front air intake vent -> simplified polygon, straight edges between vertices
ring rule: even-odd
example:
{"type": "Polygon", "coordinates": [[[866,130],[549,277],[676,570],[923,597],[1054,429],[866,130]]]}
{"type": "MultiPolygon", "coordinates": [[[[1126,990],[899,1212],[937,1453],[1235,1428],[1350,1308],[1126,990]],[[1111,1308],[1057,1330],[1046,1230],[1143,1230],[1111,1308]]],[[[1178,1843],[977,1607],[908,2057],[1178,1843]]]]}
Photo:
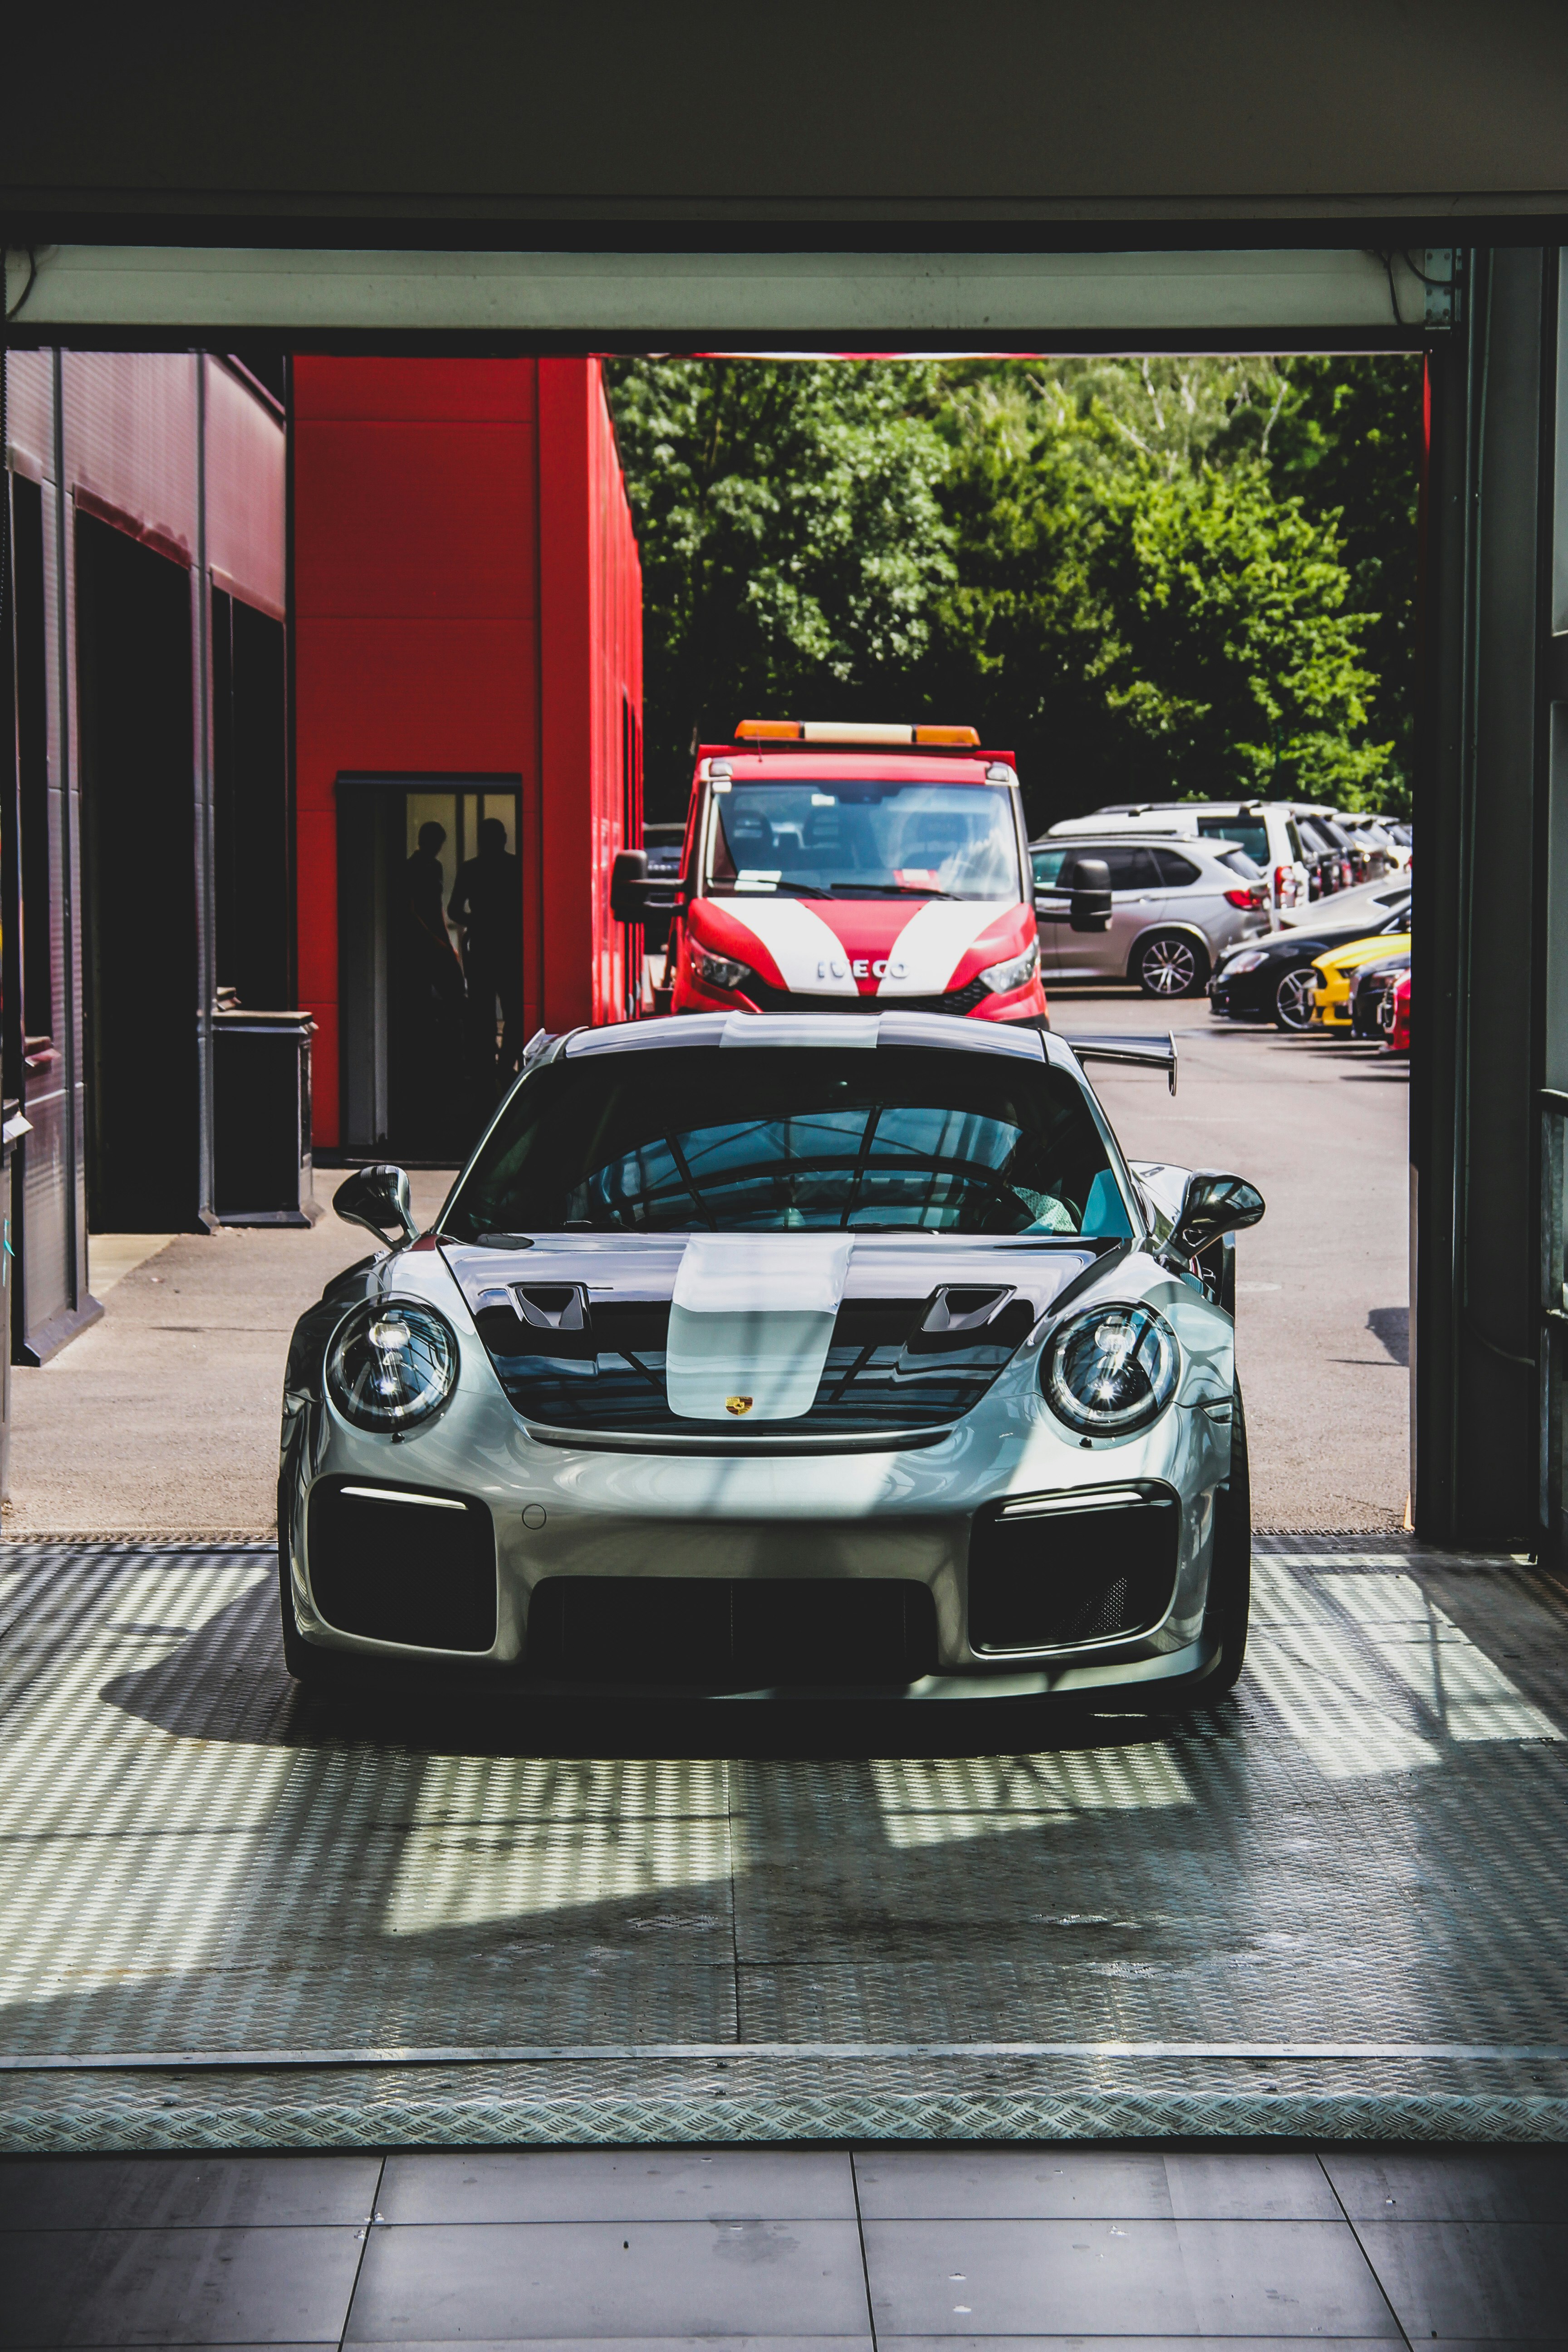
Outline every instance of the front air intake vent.
{"type": "Polygon", "coordinates": [[[312,1601],[325,1623],[342,1633],[409,1646],[478,1654],[493,1647],[497,1623],[497,1585],[493,1527],[484,1505],[387,1486],[329,1478],[311,1487],[307,1517],[307,1572],[312,1601]]]}
{"type": "Polygon", "coordinates": [[[1125,1500],[1108,1504],[1087,1496],[1083,1507],[1031,1510],[1027,1504],[1004,1506],[978,1515],[972,1528],[969,1568],[970,1645],[978,1653],[1005,1654],[1079,1647],[1137,1635],[1159,1624],[1169,1608],[1174,1587],[1181,1512],[1173,1497],[1145,1497],[1131,1491],[1125,1500]]]}
{"type": "Polygon", "coordinates": [[[935,1605],[926,1586],[904,1580],[557,1578],[541,1582],[530,1603],[525,1659],[531,1676],[581,1683],[747,1689],[855,1685],[902,1687],[935,1670],[935,1605]]]}

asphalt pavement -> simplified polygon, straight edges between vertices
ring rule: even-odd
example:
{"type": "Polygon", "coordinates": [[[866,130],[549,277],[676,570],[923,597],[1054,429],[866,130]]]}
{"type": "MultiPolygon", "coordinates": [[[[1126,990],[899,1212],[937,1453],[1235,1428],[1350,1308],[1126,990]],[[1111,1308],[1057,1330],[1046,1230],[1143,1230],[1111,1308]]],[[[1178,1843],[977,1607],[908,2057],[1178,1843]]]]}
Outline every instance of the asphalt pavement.
{"type": "MultiPolygon", "coordinates": [[[[89,1283],[104,1303],[104,1316],[41,1369],[13,1368],[11,1494],[3,1512],[7,1538],[208,1542],[268,1539],[274,1528],[280,1401],[289,1336],[299,1315],[338,1271],[368,1255],[373,1236],[331,1215],[310,1229],[252,1228],[177,1236],[158,1249],[156,1236],[109,1236],[89,1242],[89,1283]]],[[[416,1216],[433,1220],[450,1185],[450,1173],[414,1171],[411,1178],[416,1216]]],[[[345,1177],[322,1170],[316,1181],[323,1205],[345,1177]]]]}
{"type": "Polygon", "coordinates": [[[1163,1074],[1091,1066],[1090,1076],[1129,1156],[1233,1171],[1258,1185],[1268,1205],[1264,1223],[1237,1240],[1237,1357],[1248,1419],[1256,1527],[1271,1531],[1386,1529],[1403,1525],[1408,1492],[1408,1066],[1373,1046],[1213,1019],[1203,998],[1161,1005],[1125,989],[1054,992],[1052,1024],[1061,1034],[1171,1031],[1178,1041],[1178,1095],[1171,1100],[1163,1074]]]}
{"type": "MultiPolygon", "coordinates": [[[[1062,1033],[1175,1031],[1181,1060],[1176,1100],[1160,1073],[1092,1073],[1130,1155],[1236,1170],[1262,1189],[1269,1214],[1239,1245],[1238,1349],[1251,1431],[1256,1523],[1263,1529],[1378,1529],[1401,1524],[1407,1493],[1406,1079],[1405,1066],[1371,1048],[1214,1022],[1201,998],[1163,1008],[1128,990],[1058,992],[1051,1011],[1062,1033]]],[[[327,1214],[311,1232],[254,1230],[179,1237],[117,1276],[105,1297],[105,1317],[41,1370],[14,1371],[12,1494],[3,1526],[11,1538],[204,1541],[267,1538],[273,1526],[279,1401],[289,1330],[332,1273],[367,1252],[371,1237],[327,1214]]],[[[450,1181],[438,1171],[414,1175],[416,1213],[433,1219],[450,1181]]],[[[318,1192],[324,1203],[342,1178],[323,1171],[318,1192]]]]}

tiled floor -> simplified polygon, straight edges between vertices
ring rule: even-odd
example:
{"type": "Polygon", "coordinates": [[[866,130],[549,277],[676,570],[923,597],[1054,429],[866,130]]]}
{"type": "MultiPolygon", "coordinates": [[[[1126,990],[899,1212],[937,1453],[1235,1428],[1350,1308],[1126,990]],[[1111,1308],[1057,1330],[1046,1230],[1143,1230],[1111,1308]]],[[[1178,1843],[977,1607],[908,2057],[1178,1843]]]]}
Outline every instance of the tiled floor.
{"type": "Polygon", "coordinates": [[[628,2352],[703,2345],[769,2352],[803,2337],[839,2352],[971,2352],[986,2339],[1011,2337],[1015,2352],[1078,2341],[1110,2352],[1216,2339],[1245,2346],[1568,2346],[1568,2151],[1097,2148],[826,2150],[752,2148],[106,2159],[11,2158],[0,2164],[0,2347],[560,2345],[591,2338],[628,2352]]]}

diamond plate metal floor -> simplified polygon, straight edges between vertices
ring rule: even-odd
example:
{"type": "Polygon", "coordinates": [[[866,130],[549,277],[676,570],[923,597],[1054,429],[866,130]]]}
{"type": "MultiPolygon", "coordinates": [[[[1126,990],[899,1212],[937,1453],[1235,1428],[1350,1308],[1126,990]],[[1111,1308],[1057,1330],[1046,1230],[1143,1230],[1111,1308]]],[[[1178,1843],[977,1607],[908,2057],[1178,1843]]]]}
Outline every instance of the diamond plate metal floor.
{"type": "Polygon", "coordinates": [[[1212,2132],[1421,2138],[1560,2138],[1568,2134],[1568,1961],[1561,1929],[1568,1856],[1568,1608],[1546,1580],[1514,1561],[1432,1555],[1399,1539],[1273,1538],[1258,1546],[1254,1644],[1237,1696],[1186,1723],[1089,1717],[1036,1753],[931,1754],[949,1723],[926,1708],[789,1743],[768,1708],[683,1714],[638,1743],[623,1719],[530,1717],[522,1701],[306,1698],[282,1674],[270,1555],[5,1547],[0,1558],[0,2147],[38,2149],[875,2137],[1056,2137],[1212,2132]]]}

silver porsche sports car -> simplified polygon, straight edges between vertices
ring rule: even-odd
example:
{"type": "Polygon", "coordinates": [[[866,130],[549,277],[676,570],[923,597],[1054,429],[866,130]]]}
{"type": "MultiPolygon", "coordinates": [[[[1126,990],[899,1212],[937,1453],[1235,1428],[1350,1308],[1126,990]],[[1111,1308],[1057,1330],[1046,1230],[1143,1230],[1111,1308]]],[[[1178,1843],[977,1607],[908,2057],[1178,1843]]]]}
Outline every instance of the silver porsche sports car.
{"type": "Polygon", "coordinates": [[[918,1699],[1047,1696],[1160,1708],[1210,1702],[1235,1683],[1246,1643],[1250,1536],[1245,1427],[1233,1357],[1234,1233],[1263,1215],[1262,1199],[1237,1176],[1125,1161],[1082,1066],[1104,1058],[1175,1064],[1168,1041],[1064,1040],[1035,1028],[891,1011],[860,1017],[716,1013],[540,1037],[431,1232],[417,1234],[402,1171],[363,1169],[340,1189],[336,1208],[394,1244],[339,1278],[296,1328],[285,1383],[279,1507],[282,1624],[289,1668],[300,1679],[402,1667],[510,1679],[534,1692],[867,1693],[918,1699]]]}

